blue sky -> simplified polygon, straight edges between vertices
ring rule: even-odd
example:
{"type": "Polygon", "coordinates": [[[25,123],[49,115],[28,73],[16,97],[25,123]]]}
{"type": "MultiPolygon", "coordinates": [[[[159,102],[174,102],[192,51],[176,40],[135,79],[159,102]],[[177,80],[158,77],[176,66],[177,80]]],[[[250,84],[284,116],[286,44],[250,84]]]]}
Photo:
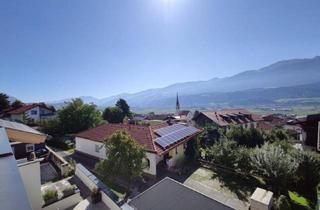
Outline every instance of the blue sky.
{"type": "Polygon", "coordinates": [[[163,87],[172,83],[196,80],[205,80],[215,77],[226,77],[245,70],[256,69],[283,59],[313,57],[320,54],[320,0],[244,0],[85,0],[20,0],[2,0],[0,6],[0,90],[25,101],[45,101],[87,95],[100,98],[124,92],[134,92],[150,88],[163,87]]]}

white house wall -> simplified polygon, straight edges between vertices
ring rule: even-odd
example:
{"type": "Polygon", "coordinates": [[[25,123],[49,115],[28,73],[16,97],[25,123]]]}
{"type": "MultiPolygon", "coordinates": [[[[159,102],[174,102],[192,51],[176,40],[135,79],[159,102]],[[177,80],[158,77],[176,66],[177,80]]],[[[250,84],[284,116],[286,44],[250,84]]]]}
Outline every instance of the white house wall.
{"type": "Polygon", "coordinates": [[[179,145],[178,147],[173,149],[169,151],[169,156],[171,157],[167,163],[169,167],[172,167],[178,165],[184,160],[185,156],[185,151],[184,144],[179,145]]]}
{"type": "Polygon", "coordinates": [[[40,120],[40,109],[39,107],[35,107],[31,109],[25,112],[25,113],[28,117],[29,118],[35,121],[36,122],[40,120]],[[32,114],[32,111],[36,111],[37,112],[36,114],[32,114]]]}
{"type": "Polygon", "coordinates": [[[157,155],[154,153],[152,153],[146,152],[146,156],[148,160],[149,158],[150,163],[150,167],[143,170],[145,171],[143,172],[156,176],[157,170],[156,172],[157,160],[157,155]]]}
{"type": "Polygon", "coordinates": [[[106,151],[102,143],[90,140],[78,137],[77,136],[75,140],[76,142],[76,151],[77,151],[93,156],[101,159],[105,159],[106,157],[106,151]],[[96,145],[100,148],[99,152],[96,151],[96,145]]]}
{"type": "MultiPolygon", "coordinates": [[[[105,159],[106,157],[106,151],[102,143],[86,139],[78,137],[77,136],[75,140],[76,142],[76,148],[75,146],[76,151],[77,151],[90,155],[101,159],[105,159]],[[100,149],[99,152],[96,152],[96,145],[101,148],[100,149]]],[[[153,175],[156,175],[156,169],[157,163],[161,161],[163,158],[154,153],[146,152],[146,157],[149,159],[150,163],[150,167],[149,167],[145,169],[144,170],[145,173],[153,175]]]]}

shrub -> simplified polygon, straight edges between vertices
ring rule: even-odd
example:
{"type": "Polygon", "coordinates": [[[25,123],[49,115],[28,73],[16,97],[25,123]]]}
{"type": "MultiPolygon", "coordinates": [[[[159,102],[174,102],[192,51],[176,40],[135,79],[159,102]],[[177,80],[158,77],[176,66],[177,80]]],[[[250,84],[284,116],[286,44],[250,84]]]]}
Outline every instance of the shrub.
{"type": "Polygon", "coordinates": [[[211,147],[206,149],[205,150],[205,156],[206,160],[212,161],[214,163],[225,166],[229,167],[233,167],[236,161],[236,155],[237,143],[233,141],[225,140],[217,142],[211,147]]]}
{"type": "Polygon", "coordinates": [[[288,179],[292,178],[296,171],[298,166],[298,161],[289,154],[284,151],[281,147],[268,144],[266,144],[260,148],[256,148],[253,152],[251,158],[251,164],[255,172],[261,176],[266,178],[267,183],[273,188],[273,192],[277,194],[281,192],[287,192],[287,184],[291,181],[288,179]]]}
{"type": "Polygon", "coordinates": [[[299,163],[299,165],[296,174],[296,181],[298,188],[307,192],[312,193],[310,192],[315,193],[317,184],[320,182],[320,156],[316,153],[311,151],[307,151],[293,150],[291,154],[299,163]]]}
{"type": "Polygon", "coordinates": [[[248,173],[252,170],[252,168],[250,162],[251,161],[250,157],[251,153],[251,149],[246,148],[244,147],[240,147],[235,151],[236,159],[236,163],[235,165],[237,169],[243,172],[248,173]]]}
{"type": "Polygon", "coordinates": [[[229,140],[232,140],[236,142],[240,145],[242,145],[248,147],[253,147],[260,146],[264,144],[264,137],[261,131],[257,129],[254,128],[246,129],[242,127],[232,127],[231,129],[226,135],[229,140]]]}
{"type": "Polygon", "coordinates": [[[66,188],[62,191],[64,196],[68,196],[69,195],[74,194],[75,191],[77,187],[74,185],[72,185],[66,188]]]}
{"type": "Polygon", "coordinates": [[[59,197],[58,196],[58,194],[56,190],[48,190],[43,194],[43,198],[45,202],[47,202],[52,199],[55,198],[59,197]]]}
{"type": "Polygon", "coordinates": [[[209,147],[211,146],[220,139],[220,133],[217,127],[212,126],[210,125],[206,125],[208,126],[204,127],[203,131],[198,137],[199,143],[202,149],[203,148],[209,147]]]}
{"type": "Polygon", "coordinates": [[[283,195],[282,195],[276,200],[275,200],[274,204],[275,210],[291,210],[291,205],[287,197],[283,195]]]}
{"type": "Polygon", "coordinates": [[[272,143],[276,141],[290,140],[288,139],[290,139],[289,135],[288,135],[286,130],[282,129],[275,129],[271,130],[271,132],[266,133],[266,137],[265,137],[267,142],[272,143]]]}

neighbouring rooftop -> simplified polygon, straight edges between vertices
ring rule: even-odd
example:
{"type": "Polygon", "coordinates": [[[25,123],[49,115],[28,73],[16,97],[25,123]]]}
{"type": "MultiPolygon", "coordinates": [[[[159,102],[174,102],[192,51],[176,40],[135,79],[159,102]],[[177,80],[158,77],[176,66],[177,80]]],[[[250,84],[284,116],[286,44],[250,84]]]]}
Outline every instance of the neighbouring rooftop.
{"type": "Polygon", "coordinates": [[[165,209],[176,210],[193,210],[197,209],[206,210],[233,210],[233,208],[227,206],[192,189],[170,178],[167,177],[162,180],[134,198],[128,203],[131,206],[136,210],[161,210],[165,209]]]}
{"type": "Polygon", "coordinates": [[[128,124],[112,124],[108,123],[88,130],[75,135],[78,137],[101,142],[108,138],[117,131],[125,131],[138,143],[146,148],[147,151],[153,152],[158,154],[162,154],[168,151],[178,145],[182,144],[201,132],[201,130],[195,128],[190,126],[189,127],[182,125],[172,125],[170,126],[166,123],[161,124],[156,126],[134,125],[128,124]],[[171,136],[175,136],[175,141],[169,142],[166,144],[158,144],[162,138],[170,134],[171,136]],[[169,130],[176,127],[175,131],[179,131],[180,133],[176,135],[169,132],[161,133],[161,130],[169,130]],[[187,132],[181,132],[183,128],[187,132]]]}
{"type": "Polygon", "coordinates": [[[0,127],[6,128],[5,129],[7,134],[10,140],[10,141],[14,141],[26,143],[43,143],[47,137],[48,136],[24,124],[16,122],[9,121],[1,119],[0,120],[0,127]]]}
{"type": "Polygon", "coordinates": [[[2,127],[15,130],[31,133],[36,134],[43,135],[42,133],[24,124],[16,122],[0,119],[0,127],[2,127]]]}
{"type": "Polygon", "coordinates": [[[194,117],[197,118],[202,115],[203,115],[218,125],[222,127],[230,125],[245,124],[245,123],[256,122],[263,120],[263,118],[259,115],[250,112],[244,109],[229,109],[225,110],[221,110],[206,112],[201,112],[198,116],[194,117]]]}

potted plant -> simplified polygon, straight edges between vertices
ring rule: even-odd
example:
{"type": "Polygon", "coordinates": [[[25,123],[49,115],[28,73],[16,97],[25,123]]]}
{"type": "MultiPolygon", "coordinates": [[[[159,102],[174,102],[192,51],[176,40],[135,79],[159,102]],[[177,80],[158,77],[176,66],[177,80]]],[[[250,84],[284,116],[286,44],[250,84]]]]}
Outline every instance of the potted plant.
{"type": "Polygon", "coordinates": [[[91,193],[91,200],[93,204],[97,203],[101,201],[101,193],[99,188],[94,188],[91,193]]]}
{"type": "Polygon", "coordinates": [[[76,187],[75,185],[72,185],[66,188],[62,191],[63,193],[63,197],[66,197],[71,195],[75,193],[76,187]]]}
{"type": "Polygon", "coordinates": [[[44,194],[43,195],[43,199],[46,205],[53,203],[58,200],[58,192],[55,190],[46,190],[44,194]]]}

